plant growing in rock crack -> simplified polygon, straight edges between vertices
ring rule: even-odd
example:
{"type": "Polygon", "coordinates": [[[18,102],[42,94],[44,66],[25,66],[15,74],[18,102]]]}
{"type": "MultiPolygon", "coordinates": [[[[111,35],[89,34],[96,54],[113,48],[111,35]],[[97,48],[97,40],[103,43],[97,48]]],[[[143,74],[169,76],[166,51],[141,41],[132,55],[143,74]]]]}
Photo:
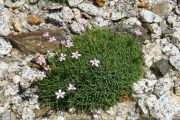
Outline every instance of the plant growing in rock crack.
{"type": "Polygon", "coordinates": [[[79,111],[83,110],[100,109],[104,109],[114,105],[124,95],[131,92],[131,88],[132,84],[138,80],[142,76],[143,72],[143,59],[140,46],[135,37],[128,35],[120,35],[113,33],[109,30],[105,29],[94,29],[96,30],[91,30],[79,36],[76,36],[73,41],[69,40],[63,40],[60,42],[62,46],[56,53],[53,57],[49,58],[47,61],[50,66],[51,70],[46,73],[46,77],[42,80],[35,81],[39,89],[38,94],[40,98],[45,105],[50,106],[58,110],[66,110],[70,108],[75,108],[79,111]]]}

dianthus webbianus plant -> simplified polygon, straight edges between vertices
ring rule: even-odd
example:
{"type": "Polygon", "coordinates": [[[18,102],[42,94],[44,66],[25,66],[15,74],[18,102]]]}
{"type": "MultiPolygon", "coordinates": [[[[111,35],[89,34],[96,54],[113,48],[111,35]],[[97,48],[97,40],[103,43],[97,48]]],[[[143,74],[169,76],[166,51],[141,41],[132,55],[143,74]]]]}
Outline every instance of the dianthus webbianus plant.
{"type": "Polygon", "coordinates": [[[38,94],[40,98],[45,105],[50,106],[58,110],[66,110],[70,108],[74,108],[79,111],[85,110],[98,109],[104,109],[114,105],[124,95],[131,92],[132,84],[138,80],[142,76],[143,72],[143,59],[140,46],[135,36],[127,35],[120,35],[113,33],[107,29],[94,29],[96,30],[91,30],[81,35],[74,38],[73,42],[69,40],[61,41],[62,47],[57,51],[55,55],[47,60],[52,70],[46,73],[46,77],[42,80],[38,80],[37,83],[39,90],[38,94]]]}

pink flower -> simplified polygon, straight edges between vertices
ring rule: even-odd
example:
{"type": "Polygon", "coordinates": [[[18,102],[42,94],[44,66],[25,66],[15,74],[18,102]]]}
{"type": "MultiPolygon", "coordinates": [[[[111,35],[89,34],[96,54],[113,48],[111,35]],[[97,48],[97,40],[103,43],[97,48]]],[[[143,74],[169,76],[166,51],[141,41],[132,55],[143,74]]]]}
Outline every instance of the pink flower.
{"type": "Polygon", "coordinates": [[[54,36],[49,38],[49,42],[53,42],[56,41],[56,37],[54,36]]]}
{"type": "Polygon", "coordinates": [[[69,48],[73,46],[73,42],[71,40],[67,40],[66,43],[66,47],[69,48]]]}
{"type": "Polygon", "coordinates": [[[62,53],[61,52],[59,59],[61,61],[65,61],[66,59],[66,54],[62,53]]]}
{"type": "Polygon", "coordinates": [[[81,56],[82,55],[78,53],[78,51],[74,52],[72,52],[72,58],[79,59],[77,58],[81,56]]]}
{"type": "Polygon", "coordinates": [[[90,63],[93,65],[91,66],[95,66],[98,67],[100,62],[100,61],[95,58],[94,60],[90,60],[90,63]]]}
{"type": "Polygon", "coordinates": [[[134,30],[134,33],[137,35],[142,35],[142,31],[141,33],[140,28],[139,30],[138,28],[134,30]]]}
{"type": "Polygon", "coordinates": [[[39,72],[39,74],[37,76],[38,79],[43,80],[46,76],[44,72],[39,72]]]}
{"type": "Polygon", "coordinates": [[[33,74],[28,75],[25,79],[30,80],[32,81],[36,79],[37,75],[33,74]]]}
{"type": "Polygon", "coordinates": [[[72,91],[76,90],[76,88],[73,84],[69,84],[68,89],[68,91],[72,91]]]}
{"type": "Polygon", "coordinates": [[[36,59],[36,63],[38,63],[40,65],[46,64],[46,61],[43,55],[41,55],[36,59]]]}
{"type": "Polygon", "coordinates": [[[46,65],[45,67],[44,65],[44,69],[47,71],[50,71],[51,69],[50,65],[46,65]]]}
{"type": "Polygon", "coordinates": [[[45,37],[49,37],[49,32],[46,32],[41,36],[45,37]]]}
{"type": "Polygon", "coordinates": [[[62,98],[64,98],[65,92],[64,92],[60,90],[57,92],[55,92],[56,97],[57,99],[62,98]]]}
{"type": "Polygon", "coordinates": [[[65,40],[61,40],[60,43],[61,45],[65,45],[66,43],[66,41],[65,40]]]}
{"type": "Polygon", "coordinates": [[[85,19],[81,19],[79,22],[79,28],[83,31],[85,31],[84,25],[86,25],[88,21],[85,19]]]}

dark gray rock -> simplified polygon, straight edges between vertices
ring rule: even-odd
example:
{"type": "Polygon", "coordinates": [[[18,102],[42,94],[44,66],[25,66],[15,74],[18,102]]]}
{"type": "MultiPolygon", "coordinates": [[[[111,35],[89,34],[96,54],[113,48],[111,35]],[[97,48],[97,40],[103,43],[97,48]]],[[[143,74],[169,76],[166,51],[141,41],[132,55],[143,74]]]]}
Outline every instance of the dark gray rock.
{"type": "Polygon", "coordinates": [[[158,61],[153,64],[150,68],[153,73],[159,78],[165,76],[168,71],[170,70],[170,66],[169,61],[165,59],[162,59],[158,61]]]}

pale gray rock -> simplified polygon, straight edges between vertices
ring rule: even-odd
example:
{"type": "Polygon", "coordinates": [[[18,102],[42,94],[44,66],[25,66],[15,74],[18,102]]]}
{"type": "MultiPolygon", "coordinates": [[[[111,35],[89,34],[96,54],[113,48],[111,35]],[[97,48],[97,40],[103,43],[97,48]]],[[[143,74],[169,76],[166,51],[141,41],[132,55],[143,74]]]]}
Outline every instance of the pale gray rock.
{"type": "Polygon", "coordinates": [[[173,85],[173,81],[170,80],[172,79],[166,78],[161,78],[161,80],[160,78],[156,84],[155,83],[154,92],[153,93],[158,97],[163,96],[161,95],[169,94],[171,89],[172,89],[173,85]]]}
{"type": "Polygon", "coordinates": [[[111,21],[110,20],[106,20],[100,17],[95,17],[93,21],[93,25],[96,27],[100,27],[107,26],[111,24],[111,21]]]}
{"type": "Polygon", "coordinates": [[[152,106],[154,107],[151,107],[150,112],[150,116],[155,118],[159,120],[172,120],[172,119],[177,113],[180,109],[180,104],[179,104],[174,100],[172,96],[162,96],[161,98],[154,102],[156,103],[152,106]]]}
{"type": "Polygon", "coordinates": [[[169,60],[170,60],[171,65],[175,67],[179,72],[180,70],[180,53],[174,56],[170,56],[169,60]]]}
{"type": "Polygon", "coordinates": [[[149,94],[151,95],[145,96],[139,99],[138,104],[138,105],[143,113],[144,114],[148,114],[149,110],[153,108],[154,105],[157,101],[157,97],[155,95],[149,94]]]}
{"type": "Polygon", "coordinates": [[[7,63],[3,62],[0,61],[0,80],[4,80],[4,75],[7,71],[9,66],[7,63]]]}
{"type": "Polygon", "coordinates": [[[11,120],[11,116],[10,112],[6,112],[8,111],[4,112],[2,115],[2,118],[0,119],[5,120],[11,120]]]}
{"type": "Polygon", "coordinates": [[[22,98],[18,95],[16,95],[11,98],[11,103],[14,104],[18,104],[22,102],[22,98]]]}
{"type": "Polygon", "coordinates": [[[87,13],[88,14],[95,16],[101,15],[99,14],[100,12],[99,8],[94,5],[93,5],[89,3],[82,3],[78,5],[78,8],[83,11],[87,13]]]}
{"type": "Polygon", "coordinates": [[[167,42],[167,44],[166,42],[162,49],[163,53],[164,53],[169,56],[169,55],[173,56],[171,55],[176,55],[180,53],[179,50],[174,44],[170,43],[167,42]]]}
{"type": "Polygon", "coordinates": [[[154,88],[154,86],[157,82],[157,80],[152,80],[144,79],[140,81],[138,81],[138,82],[133,84],[133,89],[136,94],[143,94],[148,92],[152,92],[154,88]]]}
{"type": "Polygon", "coordinates": [[[72,21],[70,20],[74,18],[74,14],[72,10],[68,7],[63,7],[61,11],[60,16],[63,20],[67,22],[72,21]]]}
{"type": "Polygon", "coordinates": [[[112,12],[111,16],[111,20],[115,21],[118,20],[119,20],[125,17],[125,14],[120,12],[112,12]]]}
{"type": "Polygon", "coordinates": [[[9,26],[7,18],[5,18],[5,16],[0,14],[0,36],[5,36],[9,35],[11,31],[10,30],[10,26],[9,26]]]}
{"type": "MultiPolygon", "coordinates": [[[[1,36],[0,38],[0,57],[2,57],[9,54],[11,52],[12,48],[12,46],[9,42],[5,41],[1,36]]],[[[0,27],[0,29],[1,29],[1,28],[0,27]]]]}
{"type": "Polygon", "coordinates": [[[162,30],[160,26],[156,23],[152,23],[154,24],[151,24],[153,32],[154,33],[159,36],[161,35],[163,31],[162,30]]]}
{"type": "Polygon", "coordinates": [[[19,86],[17,85],[9,85],[5,86],[5,88],[4,95],[7,96],[12,95],[16,95],[19,91],[19,86]]]}
{"type": "Polygon", "coordinates": [[[46,10],[58,10],[62,8],[64,6],[62,4],[58,3],[56,3],[49,1],[40,0],[37,5],[39,9],[46,10]]]}
{"type": "Polygon", "coordinates": [[[74,21],[70,26],[70,30],[71,28],[72,32],[77,33],[81,33],[81,28],[80,28],[78,23],[74,21]]]}
{"type": "Polygon", "coordinates": [[[0,106],[0,114],[2,114],[5,110],[5,108],[0,106]]]}
{"type": "Polygon", "coordinates": [[[83,0],[69,0],[67,1],[69,5],[69,6],[73,7],[77,7],[82,1],[83,3],[83,0]]]}
{"type": "Polygon", "coordinates": [[[9,63],[8,71],[9,73],[12,72],[19,72],[20,70],[19,62],[11,62],[13,63],[9,63]]]}
{"type": "Polygon", "coordinates": [[[13,6],[13,2],[10,0],[5,0],[4,5],[7,7],[12,8],[13,6]]]}
{"type": "Polygon", "coordinates": [[[35,116],[35,112],[34,114],[33,110],[29,109],[31,108],[26,107],[24,109],[23,107],[22,116],[22,120],[34,120],[35,116]]]}
{"type": "Polygon", "coordinates": [[[143,9],[141,10],[140,10],[139,14],[142,20],[142,21],[150,23],[156,22],[157,23],[162,21],[160,17],[156,14],[155,14],[152,12],[148,10],[144,9],[143,9]]]}
{"type": "Polygon", "coordinates": [[[180,110],[180,105],[174,100],[172,96],[162,96],[158,99],[157,100],[156,96],[151,94],[152,95],[145,96],[140,99],[139,98],[138,105],[141,109],[142,112],[147,115],[149,114],[152,117],[159,120],[172,120],[173,116],[180,110]]]}
{"type": "Polygon", "coordinates": [[[141,26],[143,24],[135,17],[132,17],[128,18],[125,22],[126,24],[134,26],[132,25],[135,25],[141,26]]]}

